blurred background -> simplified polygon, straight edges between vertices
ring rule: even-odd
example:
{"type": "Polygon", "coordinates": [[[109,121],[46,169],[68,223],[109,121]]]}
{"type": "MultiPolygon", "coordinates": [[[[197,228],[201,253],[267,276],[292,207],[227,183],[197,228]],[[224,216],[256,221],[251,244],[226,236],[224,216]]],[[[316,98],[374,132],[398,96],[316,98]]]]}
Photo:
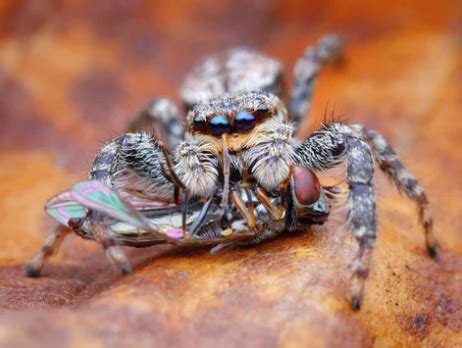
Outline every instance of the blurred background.
{"type": "Polygon", "coordinates": [[[122,346],[139,345],[216,346],[346,346],[352,347],[377,346],[461,346],[462,309],[462,243],[460,211],[462,159],[461,141],[462,79],[462,1],[382,1],[226,0],[164,1],[116,0],[108,1],[0,0],[0,216],[0,346],[122,346]],[[53,224],[42,211],[45,200],[85,177],[89,163],[103,142],[122,132],[133,115],[154,96],[167,96],[179,102],[177,89],[185,73],[206,55],[233,46],[252,46],[279,59],[286,65],[286,82],[290,85],[293,64],[306,48],[326,32],[338,32],[345,40],[345,65],[325,68],[319,76],[310,122],[315,125],[326,109],[351,122],[359,122],[384,134],[421,180],[434,206],[436,233],[446,252],[439,264],[429,262],[422,252],[423,239],[413,205],[401,198],[380,175],[378,181],[380,210],[380,235],[364,308],[353,316],[344,297],[349,281],[348,271],[356,245],[347,232],[278,240],[254,249],[228,253],[214,259],[205,252],[170,252],[168,248],[128,251],[137,271],[122,280],[111,270],[98,246],[75,238],[69,240],[40,279],[25,279],[22,274],[23,263],[38,249],[53,224]]]}

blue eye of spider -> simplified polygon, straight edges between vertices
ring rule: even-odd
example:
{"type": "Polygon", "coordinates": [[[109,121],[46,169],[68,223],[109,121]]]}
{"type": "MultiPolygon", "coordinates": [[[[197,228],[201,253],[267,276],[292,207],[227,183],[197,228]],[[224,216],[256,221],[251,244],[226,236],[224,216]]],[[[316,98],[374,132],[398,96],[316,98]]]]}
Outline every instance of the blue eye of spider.
{"type": "Polygon", "coordinates": [[[209,131],[212,135],[216,136],[220,136],[225,133],[229,133],[230,129],[229,121],[228,120],[225,116],[221,115],[216,115],[218,116],[215,116],[209,121],[208,126],[209,131]]]}
{"type": "Polygon", "coordinates": [[[252,113],[248,112],[239,112],[236,116],[234,120],[234,125],[235,129],[239,132],[245,132],[249,131],[254,128],[256,119],[254,115],[252,113]]]}

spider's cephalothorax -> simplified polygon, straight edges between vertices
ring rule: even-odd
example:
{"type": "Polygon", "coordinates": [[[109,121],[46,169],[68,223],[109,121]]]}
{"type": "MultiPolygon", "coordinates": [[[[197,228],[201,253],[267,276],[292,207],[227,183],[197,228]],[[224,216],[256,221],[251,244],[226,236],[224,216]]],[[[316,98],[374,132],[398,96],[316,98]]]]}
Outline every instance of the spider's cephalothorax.
{"type": "MultiPolygon", "coordinates": [[[[301,229],[326,222],[330,207],[328,203],[339,189],[320,185],[315,173],[346,163],[348,224],[359,243],[359,251],[353,267],[352,307],[359,308],[376,237],[376,207],[373,183],[375,159],[381,168],[406,195],[417,203],[425,233],[427,250],[433,257],[436,253],[436,242],[433,235],[431,210],[426,194],[413,175],[405,169],[388,143],[382,136],[361,126],[333,123],[324,125],[304,140],[292,137],[297,125],[308,112],[315,80],[321,65],[338,57],[341,45],[337,35],[326,35],[297,61],[294,71],[294,83],[286,107],[282,101],[281,88],[282,65],[275,60],[248,49],[234,49],[207,59],[187,76],[180,92],[187,111],[185,127],[174,103],[162,98],[152,101],[131,125],[131,132],[120,136],[105,145],[93,161],[89,177],[121,194],[140,195],[145,206],[160,201],[178,204],[168,211],[141,210],[142,214],[161,219],[168,213],[177,220],[181,216],[183,237],[175,239],[154,231],[149,236],[130,227],[123,232],[112,220],[101,228],[102,213],[107,212],[106,201],[93,202],[82,196],[80,186],[57,197],[54,202],[69,204],[68,200],[75,197],[90,210],[83,220],[72,221],[72,230],[84,237],[99,241],[106,248],[109,259],[126,271],[128,262],[116,245],[143,246],[167,242],[183,245],[214,245],[214,251],[232,245],[254,245],[283,232],[301,229]],[[164,130],[166,146],[149,133],[139,131],[139,126],[164,130]],[[181,215],[178,210],[181,192],[181,215]],[[93,207],[102,208],[96,214],[93,207]],[[184,134],[180,142],[178,134],[184,134]]],[[[65,232],[59,228],[28,268],[30,275],[37,275],[46,258],[57,248],[65,232]]],[[[119,215],[113,214],[147,230],[154,229],[133,207],[126,211],[119,201],[119,215]]],[[[57,204],[51,204],[54,213],[58,214],[57,204]]],[[[94,182],[84,186],[93,187],[94,182]]]]}

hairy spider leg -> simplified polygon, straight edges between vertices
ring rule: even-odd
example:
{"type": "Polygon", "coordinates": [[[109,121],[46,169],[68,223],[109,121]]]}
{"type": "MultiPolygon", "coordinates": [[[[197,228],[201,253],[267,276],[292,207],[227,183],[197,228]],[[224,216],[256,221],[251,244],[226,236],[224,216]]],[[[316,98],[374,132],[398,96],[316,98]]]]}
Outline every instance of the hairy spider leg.
{"type": "Polygon", "coordinates": [[[423,190],[416,179],[398,160],[396,155],[389,144],[378,133],[366,131],[362,126],[356,125],[349,126],[342,124],[334,123],[325,126],[313,133],[297,150],[301,165],[313,170],[323,170],[331,168],[346,160],[347,164],[346,182],[349,188],[348,204],[349,212],[348,220],[353,234],[359,243],[359,250],[353,265],[353,283],[351,304],[354,309],[359,309],[363,298],[364,288],[370,266],[372,251],[375,242],[377,225],[376,220],[376,206],[373,182],[374,169],[373,156],[378,160],[381,169],[390,176],[398,187],[405,191],[408,196],[416,201],[419,207],[427,240],[427,250],[432,257],[435,253],[436,242],[431,229],[431,215],[429,211],[429,203],[423,190]],[[371,149],[366,142],[368,140],[374,143],[371,149]]]}
{"type": "Polygon", "coordinates": [[[363,298],[364,288],[370,266],[372,251],[376,237],[376,210],[373,183],[373,176],[374,170],[372,158],[369,147],[361,140],[348,136],[336,129],[334,125],[329,125],[312,134],[298,149],[301,164],[313,170],[319,170],[328,169],[346,160],[347,164],[347,176],[346,180],[349,188],[349,194],[347,203],[349,211],[348,220],[352,233],[359,242],[359,250],[355,260],[352,265],[353,277],[351,304],[354,309],[359,309],[363,298]]]}
{"type": "Polygon", "coordinates": [[[151,101],[142,109],[138,112],[136,116],[129,124],[127,128],[128,132],[140,132],[142,131],[154,134],[159,138],[166,141],[168,148],[173,149],[181,142],[184,134],[184,127],[180,112],[174,103],[167,98],[159,97],[151,101]]]}
{"type": "Polygon", "coordinates": [[[303,56],[297,60],[293,72],[294,80],[292,89],[288,103],[288,109],[291,120],[295,123],[298,124],[308,115],[312,101],[312,98],[317,76],[322,66],[326,63],[340,61],[342,53],[342,41],[338,35],[334,34],[329,34],[320,38],[315,46],[307,48],[303,56]]]}
{"type": "Polygon", "coordinates": [[[384,137],[377,132],[368,130],[360,125],[353,125],[349,127],[353,136],[362,139],[370,144],[375,158],[381,170],[392,180],[399,190],[405,194],[410,199],[416,203],[418,209],[420,221],[424,230],[425,240],[427,251],[431,257],[437,257],[438,244],[434,233],[431,206],[424,190],[414,175],[407,169],[403,165],[398,158],[396,153],[384,137]]]}
{"type": "Polygon", "coordinates": [[[434,232],[431,205],[423,188],[413,174],[405,168],[399,160],[397,155],[385,139],[381,135],[374,131],[368,131],[366,139],[370,142],[376,156],[375,157],[380,167],[393,181],[400,191],[404,192],[407,197],[415,202],[418,208],[420,221],[424,229],[427,252],[433,257],[437,257],[438,245],[434,232]]]}

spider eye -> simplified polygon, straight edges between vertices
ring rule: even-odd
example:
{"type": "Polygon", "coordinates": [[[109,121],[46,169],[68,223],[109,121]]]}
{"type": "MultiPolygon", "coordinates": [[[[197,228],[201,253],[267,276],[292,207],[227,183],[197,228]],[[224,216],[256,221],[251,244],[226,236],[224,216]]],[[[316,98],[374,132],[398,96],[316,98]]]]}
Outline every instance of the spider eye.
{"type": "Polygon", "coordinates": [[[203,129],[203,128],[205,124],[205,120],[200,118],[195,118],[193,121],[193,126],[196,131],[203,129]]]}
{"type": "Polygon", "coordinates": [[[263,103],[264,104],[260,104],[256,109],[253,114],[258,117],[263,117],[267,116],[269,112],[269,108],[268,105],[263,103]]]}
{"type": "Polygon", "coordinates": [[[212,118],[209,122],[208,127],[210,133],[215,136],[220,136],[225,133],[229,133],[230,129],[229,121],[228,120],[225,116],[221,115],[217,115],[212,118]]]}
{"type": "Polygon", "coordinates": [[[252,113],[248,112],[239,112],[236,116],[234,120],[234,124],[235,128],[238,132],[246,132],[252,129],[255,125],[256,118],[252,113]]]}

